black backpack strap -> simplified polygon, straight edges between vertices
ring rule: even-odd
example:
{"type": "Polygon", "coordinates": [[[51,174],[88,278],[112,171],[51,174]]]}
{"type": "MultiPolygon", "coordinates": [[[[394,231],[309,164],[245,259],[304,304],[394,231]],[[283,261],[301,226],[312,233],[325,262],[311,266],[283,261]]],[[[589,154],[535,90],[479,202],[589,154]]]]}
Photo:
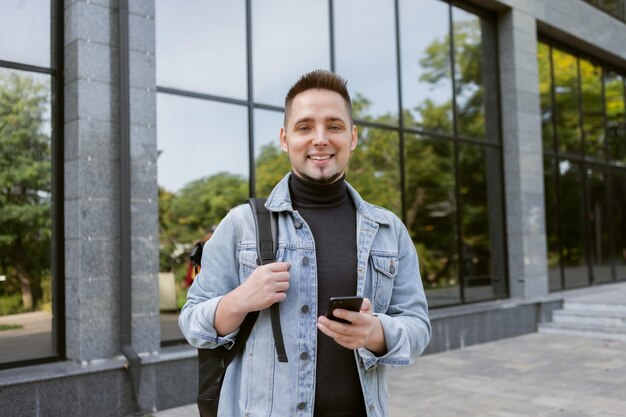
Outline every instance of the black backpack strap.
{"type": "MultiPolygon", "coordinates": [[[[263,265],[271,263],[275,261],[275,255],[278,244],[278,227],[277,214],[268,210],[265,206],[266,199],[262,198],[250,198],[248,201],[253,211],[256,227],[258,264],[263,265]]],[[[271,321],[273,334],[277,355],[279,362],[286,362],[288,361],[284,344],[280,320],[279,307],[279,303],[275,303],[270,308],[271,321]]]]}
{"type": "Polygon", "coordinates": [[[224,362],[225,364],[224,368],[227,368],[230,363],[237,354],[242,350],[246,343],[250,335],[259,314],[259,312],[255,311],[247,314],[239,329],[239,331],[236,337],[234,346],[229,350],[225,356],[224,362]]]}
{"type": "Polygon", "coordinates": [[[204,242],[203,241],[199,241],[197,242],[196,242],[189,256],[189,259],[194,267],[195,274],[197,275],[198,273],[198,268],[201,264],[203,249],[204,242]]]}

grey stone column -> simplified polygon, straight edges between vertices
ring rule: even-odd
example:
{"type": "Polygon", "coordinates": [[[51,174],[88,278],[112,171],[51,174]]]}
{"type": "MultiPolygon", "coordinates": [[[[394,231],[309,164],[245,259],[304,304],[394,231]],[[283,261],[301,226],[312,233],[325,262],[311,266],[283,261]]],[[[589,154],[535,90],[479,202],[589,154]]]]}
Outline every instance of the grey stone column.
{"type": "MultiPolygon", "coordinates": [[[[119,289],[120,257],[131,254],[120,254],[119,163],[119,125],[117,37],[117,1],[111,0],[67,1],[65,12],[65,175],[65,243],[66,353],[69,359],[83,361],[120,355],[119,328],[119,289]]],[[[160,345],[158,287],[158,218],[156,164],[156,117],[154,0],[132,0],[130,4],[131,127],[132,293],[133,344],[138,352],[152,352],[158,350],[160,345]]]]}
{"type": "Polygon", "coordinates": [[[516,10],[512,10],[500,16],[499,25],[499,57],[500,63],[505,184],[506,218],[508,253],[509,283],[511,298],[530,298],[547,294],[548,290],[542,153],[537,52],[537,40],[536,23],[533,17],[516,10]]]}
{"type": "Polygon", "coordinates": [[[131,128],[130,136],[131,146],[131,183],[132,289],[132,342],[137,352],[154,352],[160,349],[159,290],[158,283],[159,261],[159,243],[157,165],[156,120],[155,17],[154,0],[130,0],[129,7],[130,116],[131,128]]]}

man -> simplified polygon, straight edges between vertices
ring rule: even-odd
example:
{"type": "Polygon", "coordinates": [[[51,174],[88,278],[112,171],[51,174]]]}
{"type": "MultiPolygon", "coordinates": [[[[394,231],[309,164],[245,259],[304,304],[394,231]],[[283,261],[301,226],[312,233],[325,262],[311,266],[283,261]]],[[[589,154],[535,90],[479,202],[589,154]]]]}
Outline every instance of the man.
{"type": "Polygon", "coordinates": [[[187,302],[181,311],[179,323],[188,341],[198,348],[209,348],[232,345],[239,327],[248,312],[262,310],[241,357],[235,359],[228,369],[220,396],[219,411],[220,416],[289,416],[378,417],[387,416],[386,365],[407,365],[424,350],[430,338],[431,329],[414,246],[405,227],[393,213],[365,202],[344,179],[350,158],[357,145],[357,130],[353,123],[351,103],[345,80],[328,71],[318,70],[303,75],[290,90],[285,101],[284,127],[280,129],[280,147],[288,153],[292,170],[277,185],[268,198],[266,208],[279,213],[279,230],[277,262],[257,268],[254,218],[248,205],[237,206],[222,221],[204,248],[201,271],[189,291],[187,302]],[[325,315],[329,297],[356,295],[364,297],[360,311],[336,310],[335,316],[350,323],[329,320],[325,315]],[[268,307],[278,302],[288,362],[277,361],[268,307]]]}

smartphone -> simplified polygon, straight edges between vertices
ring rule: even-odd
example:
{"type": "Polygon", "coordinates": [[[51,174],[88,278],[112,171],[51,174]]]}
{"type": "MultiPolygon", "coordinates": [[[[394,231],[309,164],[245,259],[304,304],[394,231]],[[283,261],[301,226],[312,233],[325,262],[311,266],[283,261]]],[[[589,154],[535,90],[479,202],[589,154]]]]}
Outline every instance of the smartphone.
{"type": "Polygon", "coordinates": [[[352,296],[345,297],[330,297],[326,317],[333,320],[345,323],[351,324],[351,322],[334,316],[333,311],[338,308],[357,312],[360,311],[363,299],[362,297],[352,296]]]}

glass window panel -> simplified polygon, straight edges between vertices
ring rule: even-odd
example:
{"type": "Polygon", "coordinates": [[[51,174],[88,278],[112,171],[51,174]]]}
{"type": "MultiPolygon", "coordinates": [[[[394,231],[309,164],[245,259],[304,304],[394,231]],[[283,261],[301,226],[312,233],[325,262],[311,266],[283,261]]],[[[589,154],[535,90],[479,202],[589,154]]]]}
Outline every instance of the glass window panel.
{"type": "Polygon", "coordinates": [[[267,197],[276,184],[282,179],[285,174],[292,170],[287,154],[283,152],[280,146],[280,140],[279,136],[280,128],[283,124],[283,113],[275,111],[256,109],[254,112],[254,138],[256,177],[255,188],[257,197],[267,197]]]}
{"type": "Polygon", "coordinates": [[[542,131],[543,146],[545,150],[554,151],[554,138],[552,112],[552,91],[551,68],[550,46],[544,43],[538,42],[538,49],[539,82],[540,96],[542,131]]]}
{"type": "Polygon", "coordinates": [[[417,250],[419,256],[421,276],[430,307],[461,303],[458,262],[455,188],[454,145],[452,141],[442,140],[432,140],[418,135],[405,135],[405,196],[406,216],[405,223],[417,250]]]}
{"type": "Polygon", "coordinates": [[[461,215],[462,227],[461,234],[462,248],[460,265],[462,280],[464,287],[465,301],[476,301],[490,299],[499,295],[506,296],[506,280],[504,259],[502,191],[499,149],[470,144],[461,143],[459,153],[461,215]]]}
{"type": "Polygon", "coordinates": [[[283,107],[285,96],[289,88],[303,74],[315,69],[330,69],[330,52],[328,2],[324,0],[258,0],[252,2],[253,58],[253,79],[254,101],[283,107]]]}
{"type": "Polygon", "coordinates": [[[48,0],[2,0],[0,17],[0,60],[11,61],[45,67],[51,67],[51,18],[50,7],[52,2],[48,0]]]}
{"type": "Polygon", "coordinates": [[[626,122],[624,90],[624,77],[617,74],[611,71],[607,71],[604,80],[607,127],[607,144],[610,160],[626,167],[626,122]]]}
{"type": "MultiPolygon", "coordinates": [[[[247,107],[164,94],[157,94],[157,143],[159,151],[158,167],[160,243],[160,280],[174,280],[176,290],[176,310],[180,309],[184,303],[187,289],[193,277],[187,255],[195,241],[208,239],[212,230],[232,207],[245,201],[248,195],[248,146],[247,107]]],[[[163,342],[183,338],[177,324],[177,311],[168,311],[161,311],[161,334],[163,342]]]]}
{"type": "Polygon", "coordinates": [[[560,151],[575,154],[579,154],[581,150],[580,115],[578,104],[578,86],[577,57],[554,48],[552,48],[555,100],[555,113],[557,138],[560,151]]]}
{"type": "Polygon", "coordinates": [[[579,164],[563,159],[559,162],[560,184],[560,191],[559,195],[560,207],[559,219],[562,259],[564,268],[565,288],[572,288],[590,285],[588,270],[585,257],[584,228],[584,208],[582,192],[583,187],[582,176],[582,171],[579,164]]]}
{"type": "Polygon", "coordinates": [[[589,193],[589,207],[587,217],[590,227],[590,231],[589,242],[591,249],[593,260],[593,279],[595,284],[608,282],[612,280],[610,238],[610,207],[608,203],[607,182],[607,175],[600,171],[588,169],[587,174],[587,178],[589,193]]]}
{"type": "Polygon", "coordinates": [[[336,72],[347,78],[351,96],[354,102],[354,119],[368,120],[386,124],[398,125],[398,86],[397,79],[394,4],[393,0],[342,0],[334,2],[336,72]],[[358,19],[354,13],[358,9],[358,19]]]}
{"type": "Polygon", "coordinates": [[[557,178],[556,163],[553,158],[544,158],[544,188],[545,204],[546,226],[547,254],[547,261],[549,284],[549,290],[553,291],[562,289],[562,284],[560,262],[558,223],[557,191],[556,182],[557,178]]]}
{"type": "Polygon", "coordinates": [[[51,155],[51,122],[50,117],[51,95],[51,80],[50,76],[0,68],[0,334],[0,363],[12,362],[53,356],[57,353],[53,334],[55,302],[52,292],[54,278],[51,269],[51,246],[52,230],[51,207],[52,198],[51,179],[52,166],[51,155]]]}
{"type": "Polygon", "coordinates": [[[585,151],[586,155],[599,159],[605,159],[604,138],[604,106],[602,92],[602,67],[580,58],[580,78],[582,98],[583,123],[583,127],[585,138],[585,151]]]}
{"type": "Polygon", "coordinates": [[[369,202],[386,208],[401,216],[402,210],[401,203],[400,170],[399,137],[398,132],[380,129],[359,127],[357,148],[352,155],[347,173],[347,179],[359,192],[369,202]]]}
{"type": "Polygon", "coordinates": [[[458,133],[465,136],[480,138],[485,137],[485,102],[484,73],[489,68],[494,69],[493,65],[485,67],[482,47],[481,18],[453,6],[453,33],[455,61],[455,93],[457,112],[457,123],[458,133]]]}
{"type": "Polygon", "coordinates": [[[449,38],[449,5],[440,1],[417,2],[412,0],[400,0],[400,32],[402,63],[402,95],[405,126],[432,132],[452,133],[452,85],[449,38]]]}
{"type": "Polygon", "coordinates": [[[226,2],[215,0],[191,0],[180,2],[165,0],[157,0],[155,6],[156,46],[156,67],[157,85],[162,86],[241,99],[247,99],[246,30],[245,2],[241,0],[234,0],[226,2]]]}
{"type": "Polygon", "coordinates": [[[613,235],[612,239],[613,243],[615,274],[616,279],[621,281],[626,280],[626,174],[613,173],[611,177],[612,218],[612,227],[613,235]]]}

